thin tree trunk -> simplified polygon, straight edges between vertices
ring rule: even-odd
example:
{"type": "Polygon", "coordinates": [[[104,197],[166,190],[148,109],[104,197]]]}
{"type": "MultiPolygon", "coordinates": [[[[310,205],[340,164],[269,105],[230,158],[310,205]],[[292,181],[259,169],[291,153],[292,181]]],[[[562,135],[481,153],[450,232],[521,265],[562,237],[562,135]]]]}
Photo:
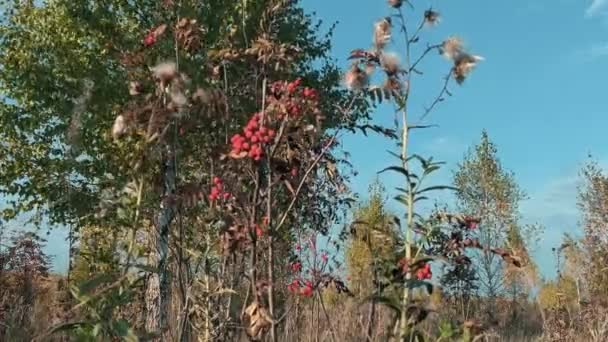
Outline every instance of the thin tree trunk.
{"type": "Polygon", "coordinates": [[[168,248],[169,230],[171,223],[176,215],[175,208],[165,200],[175,193],[176,179],[176,169],[174,151],[172,147],[168,144],[164,146],[165,150],[163,158],[162,172],[163,184],[163,198],[151,237],[151,265],[157,270],[149,276],[147,284],[145,300],[146,302],[146,318],[145,327],[148,332],[157,332],[161,334],[155,341],[171,341],[167,325],[167,317],[169,308],[170,292],[170,281],[168,269],[168,248]]]}

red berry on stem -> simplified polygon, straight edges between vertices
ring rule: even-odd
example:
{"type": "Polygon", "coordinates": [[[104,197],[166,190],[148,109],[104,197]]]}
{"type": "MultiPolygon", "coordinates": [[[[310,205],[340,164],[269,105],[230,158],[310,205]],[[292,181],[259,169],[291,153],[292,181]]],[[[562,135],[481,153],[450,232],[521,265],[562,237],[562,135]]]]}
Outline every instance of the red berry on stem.
{"type": "Polygon", "coordinates": [[[149,34],[145,36],[144,40],[144,44],[147,48],[148,47],[156,43],[156,38],[153,33],[154,32],[150,32],[149,34]]]}

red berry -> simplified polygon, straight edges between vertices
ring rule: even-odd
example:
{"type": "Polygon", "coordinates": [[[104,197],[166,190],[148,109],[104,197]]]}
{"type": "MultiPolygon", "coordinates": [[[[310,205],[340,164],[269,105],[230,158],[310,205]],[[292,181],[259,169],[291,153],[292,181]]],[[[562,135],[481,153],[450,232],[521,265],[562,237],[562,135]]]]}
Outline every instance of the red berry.
{"type": "Polygon", "coordinates": [[[152,31],[151,33],[145,36],[145,37],[143,42],[146,47],[148,47],[155,44],[156,42],[156,38],[152,31]]]}
{"type": "Polygon", "coordinates": [[[222,180],[218,177],[214,177],[213,179],[213,183],[217,185],[222,183],[222,180]]]}
{"type": "Polygon", "coordinates": [[[231,196],[231,194],[229,193],[224,193],[223,195],[223,199],[226,200],[228,200],[231,196]]]}
{"type": "Polygon", "coordinates": [[[275,131],[271,129],[269,129],[268,131],[268,135],[271,139],[272,138],[275,136],[275,131]]]}
{"type": "Polygon", "coordinates": [[[253,136],[253,132],[250,130],[246,130],[245,133],[246,138],[251,138],[253,136]]]}
{"type": "Polygon", "coordinates": [[[267,134],[268,130],[266,127],[262,126],[263,127],[260,127],[259,132],[262,136],[263,135],[267,134]]]}
{"type": "Polygon", "coordinates": [[[251,142],[253,143],[257,143],[259,141],[259,137],[254,135],[254,136],[251,137],[251,142]]]}
{"type": "Polygon", "coordinates": [[[262,138],[263,142],[268,143],[270,140],[269,136],[265,136],[262,138]]]}
{"type": "Polygon", "coordinates": [[[289,83],[287,86],[287,91],[289,94],[293,94],[295,91],[297,87],[297,85],[293,83],[289,83]]]}
{"type": "Polygon", "coordinates": [[[297,262],[292,263],[291,268],[292,272],[300,272],[302,268],[302,267],[301,263],[297,261],[297,262]]]}
{"type": "Polygon", "coordinates": [[[296,177],[298,174],[298,170],[295,166],[294,168],[292,168],[290,172],[291,176],[296,177]]]}
{"type": "Polygon", "coordinates": [[[300,79],[302,78],[297,78],[297,79],[293,81],[293,85],[294,83],[297,87],[298,86],[300,85],[302,80],[300,79]]]}
{"type": "Polygon", "coordinates": [[[246,142],[242,144],[242,149],[245,150],[249,150],[250,146],[249,143],[246,142]]]}

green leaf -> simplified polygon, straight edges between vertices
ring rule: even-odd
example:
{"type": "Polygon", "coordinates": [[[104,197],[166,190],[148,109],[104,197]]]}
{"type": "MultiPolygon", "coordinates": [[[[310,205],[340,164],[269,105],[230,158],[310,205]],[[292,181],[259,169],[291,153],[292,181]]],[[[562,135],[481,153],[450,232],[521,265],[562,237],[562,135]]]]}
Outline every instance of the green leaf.
{"type": "Polygon", "coordinates": [[[140,339],[136,336],[130,326],[129,322],[123,319],[117,321],[113,322],[112,328],[116,334],[117,335],[123,338],[124,341],[132,342],[136,342],[140,339]]]}
{"type": "Polygon", "coordinates": [[[102,329],[102,324],[100,323],[96,323],[98,324],[95,324],[92,331],[92,335],[95,337],[99,336],[100,333],[102,329]]]}
{"type": "Polygon", "coordinates": [[[420,194],[431,191],[450,190],[457,191],[458,189],[458,188],[451,186],[431,186],[420,190],[416,192],[417,195],[420,194]]]}
{"type": "Polygon", "coordinates": [[[383,173],[387,171],[392,171],[400,173],[407,177],[408,179],[413,178],[418,179],[418,176],[410,172],[404,168],[399,166],[390,166],[378,172],[378,174],[383,173]]]}
{"type": "Polygon", "coordinates": [[[398,195],[394,197],[395,200],[401,203],[407,207],[411,206],[410,205],[408,197],[404,195],[398,195]]]}
{"type": "Polygon", "coordinates": [[[63,323],[56,326],[51,329],[49,335],[51,335],[56,333],[72,331],[81,328],[92,325],[91,324],[91,323],[85,321],[82,321],[78,322],[73,322],[63,323]]]}
{"type": "Polygon", "coordinates": [[[429,198],[425,196],[417,196],[414,200],[413,202],[415,203],[419,201],[421,201],[428,200],[429,198]]]}
{"type": "Polygon", "coordinates": [[[440,169],[440,167],[436,165],[429,165],[429,166],[424,168],[424,175],[428,175],[440,169]]]}

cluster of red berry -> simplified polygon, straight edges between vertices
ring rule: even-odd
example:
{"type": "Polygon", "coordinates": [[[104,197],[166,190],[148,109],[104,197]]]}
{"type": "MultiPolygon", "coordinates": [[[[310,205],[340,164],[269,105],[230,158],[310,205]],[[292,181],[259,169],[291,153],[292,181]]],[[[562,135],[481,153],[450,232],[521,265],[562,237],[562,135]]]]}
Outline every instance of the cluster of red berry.
{"type": "Polygon", "coordinates": [[[294,273],[300,273],[302,269],[302,265],[301,262],[297,261],[291,264],[291,271],[294,273]]]}
{"type": "Polygon", "coordinates": [[[287,287],[289,291],[293,293],[302,295],[303,296],[308,297],[312,296],[314,289],[314,287],[311,281],[307,280],[304,282],[304,286],[301,286],[301,284],[300,280],[296,279],[294,279],[287,287]]]}
{"type": "Polygon", "coordinates": [[[430,264],[426,263],[425,263],[423,267],[419,269],[418,270],[416,274],[417,279],[420,280],[431,279],[432,277],[432,273],[430,264]]]}
{"type": "Polygon", "coordinates": [[[227,192],[223,191],[223,181],[218,177],[214,177],[213,180],[213,185],[211,189],[211,191],[209,195],[209,200],[211,201],[215,201],[221,198],[222,199],[227,200],[231,198],[231,194],[227,192]]]}
{"type": "Polygon", "coordinates": [[[274,112],[278,119],[282,119],[286,115],[295,118],[300,117],[303,113],[308,112],[316,114],[320,114],[318,108],[318,91],[312,88],[306,87],[301,87],[301,80],[299,78],[291,82],[281,81],[273,83],[270,88],[271,94],[267,100],[269,104],[268,108],[270,112],[274,112]]]}
{"type": "Polygon", "coordinates": [[[275,137],[275,131],[264,126],[260,123],[261,115],[260,113],[255,113],[243,130],[244,135],[236,134],[231,138],[232,152],[233,155],[239,155],[246,152],[249,157],[258,162],[263,156],[263,144],[269,143],[275,137]]]}

